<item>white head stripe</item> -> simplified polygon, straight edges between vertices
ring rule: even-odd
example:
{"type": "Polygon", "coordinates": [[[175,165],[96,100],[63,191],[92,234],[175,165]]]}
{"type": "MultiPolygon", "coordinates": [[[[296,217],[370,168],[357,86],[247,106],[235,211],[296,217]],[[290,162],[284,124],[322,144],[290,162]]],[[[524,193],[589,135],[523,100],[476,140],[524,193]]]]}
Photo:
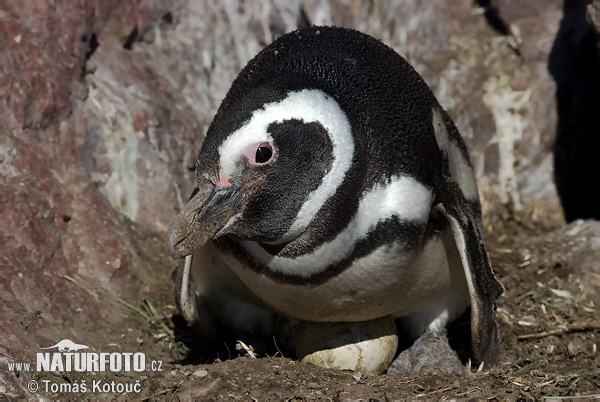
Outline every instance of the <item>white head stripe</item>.
{"type": "Polygon", "coordinates": [[[312,89],[307,89],[302,91],[290,92],[286,98],[278,102],[265,104],[263,108],[254,111],[250,120],[239,129],[232,133],[219,147],[221,175],[231,174],[234,170],[236,162],[241,158],[244,151],[249,145],[264,141],[273,141],[266,128],[271,124],[293,119],[301,120],[306,123],[317,122],[325,128],[333,145],[333,160],[330,171],[325,175],[319,187],[310,193],[306,201],[302,206],[294,222],[286,235],[279,241],[285,241],[298,235],[306,228],[323,205],[335,192],[343,180],[346,173],[351,165],[354,149],[354,145],[350,123],[346,115],[335,100],[320,90],[312,89]]]}
{"type": "Polygon", "coordinates": [[[307,277],[322,271],[331,265],[348,255],[360,239],[366,237],[371,230],[380,222],[394,216],[406,221],[419,222],[426,222],[429,216],[432,200],[432,190],[415,179],[407,176],[394,176],[388,184],[377,184],[361,198],[358,210],[349,224],[335,239],[320,246],[311,253],[293,259],[271,256],[254,242],[248,241],[242,242],[242,245],[263,263],[276,272],[307,277]]]}

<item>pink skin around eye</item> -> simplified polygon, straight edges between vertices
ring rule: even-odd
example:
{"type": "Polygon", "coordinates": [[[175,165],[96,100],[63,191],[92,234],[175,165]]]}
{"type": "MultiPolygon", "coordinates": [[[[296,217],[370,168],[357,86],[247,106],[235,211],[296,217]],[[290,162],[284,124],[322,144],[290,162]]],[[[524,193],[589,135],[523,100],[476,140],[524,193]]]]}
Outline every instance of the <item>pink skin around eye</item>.
{"type": "MultiPolygon", "coordinates": [[[[256,154],[258,147],[265,146],[270,147],[274,154],[274,148],[272,142],[261,142],[248,146],[244,152],[244,155],[247,159],[249,164],[253,166],[260,166],[265,165],[269,163],[273,160],[273,155],[267,162],[261,163],[256,162],[256,154]]],[[[231,181],[232,177],[231,174],[223,174],[219,176],[218,181],[214,184],[220,188],[227,188],[232,185],[231,181]]]]}
{"type": "Polygon", "coordinates": [[[262,166],[267,164],[272,161],[273,157],[270,158],[268,162],[263,163],[259,163],[255,161],[257,149],[262,146],[266,146],[271,148],[273,150],[273,154],[275,153],[273,144],[270,142],[261,142],[259,143],[253,144],[247,147],[244,154],[248,161],[250,165],[255,166],[262,166]]]}

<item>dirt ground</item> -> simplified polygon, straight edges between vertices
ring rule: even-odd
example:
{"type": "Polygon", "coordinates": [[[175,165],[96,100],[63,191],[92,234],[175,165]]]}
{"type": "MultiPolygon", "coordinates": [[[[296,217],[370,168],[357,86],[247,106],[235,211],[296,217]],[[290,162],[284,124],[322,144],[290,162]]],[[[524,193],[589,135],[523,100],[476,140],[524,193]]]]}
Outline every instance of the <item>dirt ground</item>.
{"type": "MultiPolygon", "coordinates": [[[[193,335],[181,322],[168,289],[162,294],[154,294],[148,303],[140,300],[139,306],[131,306],[131,315],[127,319],[129,327],[109,328],[117,333],[122,332],[120,346],[122,351],[143,351],[148,358],[162,361],[162,371],[142,373],[71,373],[67,376],[57,373],[41,373],[34,379],[71,384],[85,380],[89,388],[93,380],[101,380],[105,383],[138,383],[140,392],[131,394],[93,393],[97,398],[187,400],[191,399],[292,400],[325,399],[376,399],[380,400],[404,398],[453,399],[565,399],[569,397],[600,398],[600,368],[597,352],[599,332],[597,308],[597,288],[592,290],[593,297],[585,297],[582,272],[565,263],[562,250],[550,247],[545,243],[523,243],[524,239],[550,231],[557,226],[525,213],[518,215],[503,213],[487,224],[487,244],[494,267],[506,290],[498,303],[498,316],[503,346],[501,360],[495,368],[462,376],[426,372],[412,378],[384,375],[365,378],[359,373],[329,370],[297,362],[280,354],[275,348],[273,354],[259,358],[239,357],[235,347],[235,339],[211,349],[199,347],[193,335]],[[157,310],[153,314],[150,304],[157,310]]],[[[59,391],[40,393],[49,397],[75,397],[59,391]]],[[[91,345],[101,343],[103,333],[98,333],[98,340],[87,335],[86,342],[91,345]]]]}

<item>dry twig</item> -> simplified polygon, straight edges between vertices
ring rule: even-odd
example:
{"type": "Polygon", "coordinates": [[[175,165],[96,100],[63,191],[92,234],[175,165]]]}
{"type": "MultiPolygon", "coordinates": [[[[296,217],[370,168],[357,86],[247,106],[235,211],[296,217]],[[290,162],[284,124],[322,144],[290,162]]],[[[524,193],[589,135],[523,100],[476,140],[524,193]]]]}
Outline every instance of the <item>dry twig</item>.
{"type": "Polygon", "coordinates": [[[429,392],[425,393],[417,394],[416,397],[421,397],[428,396],[439,393],[455,389],[455,387],[446,387],[448,388],[444,388],[429,392]]]}
{"type": "Polygon", "coordinates": [[[541,332],[535,333],[526,334],[517,336],[517,340],[523,340],[535,338],[539,338],[554,335],[558,335],[571,332],[585,331],[590,330],[596,329],[600,329],[600,323],[596,322],[575,322],[564,327],[541,332]]]}

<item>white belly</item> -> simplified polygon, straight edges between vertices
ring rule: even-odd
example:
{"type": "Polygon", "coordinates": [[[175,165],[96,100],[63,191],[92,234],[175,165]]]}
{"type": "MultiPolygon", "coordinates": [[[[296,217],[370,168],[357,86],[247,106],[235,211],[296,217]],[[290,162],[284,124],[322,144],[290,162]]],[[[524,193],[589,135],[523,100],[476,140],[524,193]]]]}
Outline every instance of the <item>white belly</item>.
{"type": "Polygon", "coordinates": [[[451,235],[446,230],[441,237],[435,236],[417,253],[401,252],[400,245],[390,245],[379,248],[367,256],[357,260],[343,272],[319,285],[296,285],[277,282],[244,266],[232,256],[223,256],[224,260],[244,284],[271,310],[300,320],[317,321],[364,321],[390,314],[402,316],[425,311],[438,310],[446,308],[445,304],[454,304],[448,308],[462,311],[468,303],[468,294],[462,266],[451,235]]]}

